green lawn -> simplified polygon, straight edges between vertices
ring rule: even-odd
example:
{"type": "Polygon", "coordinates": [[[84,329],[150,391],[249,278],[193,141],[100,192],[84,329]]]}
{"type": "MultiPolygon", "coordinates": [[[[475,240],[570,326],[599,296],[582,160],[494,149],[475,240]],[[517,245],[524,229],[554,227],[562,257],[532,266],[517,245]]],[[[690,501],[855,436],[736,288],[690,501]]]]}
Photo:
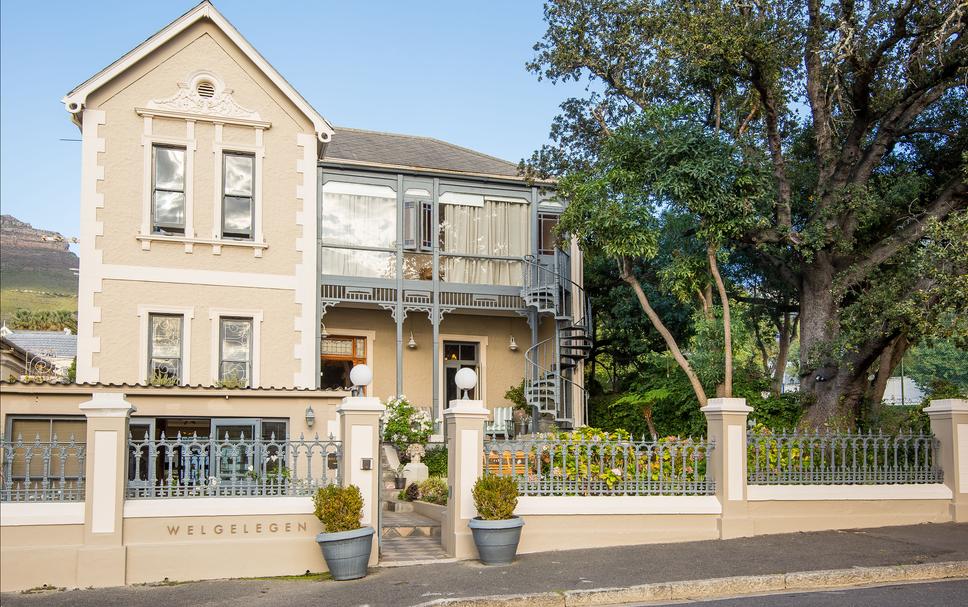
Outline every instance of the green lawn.
{"type": "Polygon", "coordinates": [[[73,294],[68,294],[15,289],[1,289],[0,294],[0,318],[6,319],[13,315],[17,309],[24,308],[36,311],[77,310],[77,296],[73,294]]]}

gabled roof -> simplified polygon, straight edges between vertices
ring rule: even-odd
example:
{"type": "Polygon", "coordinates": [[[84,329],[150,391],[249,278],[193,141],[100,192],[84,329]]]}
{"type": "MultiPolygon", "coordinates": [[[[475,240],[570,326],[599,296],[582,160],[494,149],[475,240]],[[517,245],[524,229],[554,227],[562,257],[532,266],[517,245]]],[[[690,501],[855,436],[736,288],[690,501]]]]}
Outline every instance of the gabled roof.
{"type": "Polygon", "coordinates": [[[420,169],[517,179],[521,179],[517,164],[433,138],[347,128],[337,126],[335,135],[326,147],[323,162],[338,164],[387,167],[402,169],[420,169]]]}
{"type": "Polygon", "coordinates": [[[203,19],[208,19],[236,44],[241,51],[286,95],[313,124],[318,140],[324,143],[329,141],[334,131],[331,125],[272,66],[208,0],[204,0],[196,6],[97,74],[75,88],[62,99],[66,109],[75,116],[75,121],[79,123],[80,116],[89,95],[195,23],[203,19]]]}
{"type": "Polygon", "coordinates": [[[5,340],[17,346],[29,354],[48,359],[65,359],[72,358],[76,355],[77,345],[77,335],[58,331],[15,330],[6,335],[5,340]]]}

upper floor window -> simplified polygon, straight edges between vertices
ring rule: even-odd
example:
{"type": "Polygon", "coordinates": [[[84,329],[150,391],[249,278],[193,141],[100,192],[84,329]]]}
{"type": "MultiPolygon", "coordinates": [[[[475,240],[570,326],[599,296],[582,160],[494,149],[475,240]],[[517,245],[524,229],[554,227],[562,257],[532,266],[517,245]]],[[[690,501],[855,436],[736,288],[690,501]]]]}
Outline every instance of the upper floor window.
{"type": "Polygon", "coordinates": [[[436,232],[433,221],[433,203],[429,200],[404,200],[404,248],[410,250],[418,250],[426,252],[432,251],[434,239],[436,232]]]}
{"type": "Polygon", "coordinates": [[[223,156],[222,229],[222,237],[229,238],[250,240],[254,238],[255,209],[254,200],[254,174],[255,158],[253,154],[233,152],[224,152],[223,156]]]}
{"type": "Polygon", "coordinates": [[[441,195],[439,211],[441,226],[440,240],[442,253],[441,266],[444,280],[448,282],[499,285],[520,285],[522,280],[522,268],[519,259],[530,253],[530,209],[526,199],[520,198],[500,198],[466,194],[446,193],[441,195]]]}
{"type": "Polygon", "coordinates": [[[153,145],[152,150],[153,159],[152,184],[152,232],[159,234],[185,234],[186,203],[185,186],[185,148],[159,145],[153,145]]]}
{"type": "Polygon", "coordinates": [[[538,235],[539,240],[538,245],[538,252],[542,255],[554,255],[557,243],[557,239],[555,233],[555,229],[560,219],[560,215],[555,213],[538,213],[538,222],[539,226],[538,235]]]}
{"type": "Polygon", "coordinates": [[[174,384],[180,383],[183,376],[182,362],[183,352],[183,316],[166,314],[149,314],[148,371],[147,375],[149,383],[174,384]]]}
{"type": "Polygon", "coordinates": [[[219,381],[223,383],[230,383],[245,387],[251,385],[253,320],[249,318],[232,318],[222,317],[220,321],[219,370],[219,381]]]}

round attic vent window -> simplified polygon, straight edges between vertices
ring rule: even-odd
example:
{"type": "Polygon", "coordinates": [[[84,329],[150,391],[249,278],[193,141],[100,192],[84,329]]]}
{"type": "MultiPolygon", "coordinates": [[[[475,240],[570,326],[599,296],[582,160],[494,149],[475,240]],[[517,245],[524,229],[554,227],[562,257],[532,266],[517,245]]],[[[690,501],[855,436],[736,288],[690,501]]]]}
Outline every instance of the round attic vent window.
{"type": "Polygon", "coordinates": [[[206,81],[202,81],[197,84],[196,89],[197,94],[201,97],[208,98],[212,98],[215,93],[215,86],[210,82],[206,81]]]}

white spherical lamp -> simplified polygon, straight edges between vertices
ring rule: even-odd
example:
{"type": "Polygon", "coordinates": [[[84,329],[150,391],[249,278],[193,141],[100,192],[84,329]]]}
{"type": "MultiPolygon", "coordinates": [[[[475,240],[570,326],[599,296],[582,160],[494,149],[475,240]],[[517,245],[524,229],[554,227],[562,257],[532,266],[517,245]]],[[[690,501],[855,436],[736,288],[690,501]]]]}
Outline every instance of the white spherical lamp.
{"type": "Polygon", "coordinates": [[[372,372],[368,366],[364,364],[353,366],[350,372],[350,380],[353,385],[353,394],[359,396],[362,392],[362,388],[370,384],[372,380],[372,372]]]}
{"type": "Polygon", "coordinates": [[[468,398],[468,392],[474,389],[477,384],[478,378],[477,374],[472,368],[463,368],[458,370],[454,379],[456,385],[463,393],[462,399],[467,400],[468,398]]]}

